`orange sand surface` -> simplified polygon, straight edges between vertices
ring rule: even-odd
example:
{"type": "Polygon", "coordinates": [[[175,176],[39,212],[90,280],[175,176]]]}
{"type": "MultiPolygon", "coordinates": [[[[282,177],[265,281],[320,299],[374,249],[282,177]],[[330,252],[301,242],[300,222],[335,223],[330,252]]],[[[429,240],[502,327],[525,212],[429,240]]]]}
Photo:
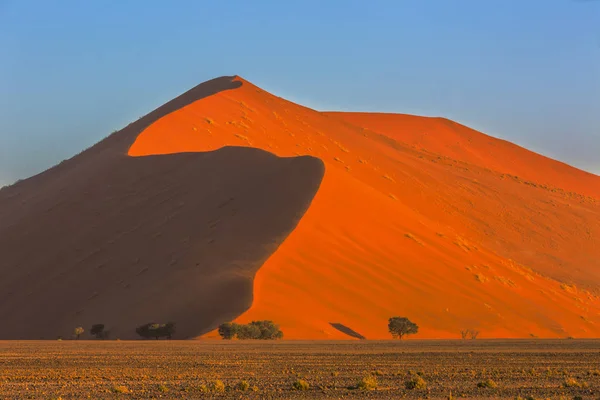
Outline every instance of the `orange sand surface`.
{"type": "Polygon", "coordinates": [[[340,323],[368,338],[388,338],[387,319],[393,315],[406,316],[421,326],[417,338],[458,338],[460,329],[473,328],[481,331],[480,337],[599,337],[600,329],[600,178],[445,119],[392,114],[344,113],[319,112],[278,98],[238,77],[243,86],[206,97],[159,119],[142,132],[128,152],[132,156],[211,151],[226,146],[257,147],[283,157],[309,155],[322,159],[326,171],[319,190],[296,228],[255,275],[252,307],[237,318],[238,322],[269,318],[280,324],[286,338],[323,339],[351,338],[330,325],[340,323]]]}

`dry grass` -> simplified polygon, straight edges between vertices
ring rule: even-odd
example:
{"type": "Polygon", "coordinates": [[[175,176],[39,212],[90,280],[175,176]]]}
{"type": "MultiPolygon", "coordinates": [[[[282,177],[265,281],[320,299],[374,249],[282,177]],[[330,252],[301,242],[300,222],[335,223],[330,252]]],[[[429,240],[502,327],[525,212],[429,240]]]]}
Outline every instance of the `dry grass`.
{"type": "Polygon", "coordinates": [[[160,398],[246,398],[251,399],[274,398],[296,399],[313,398],[367,398],[379,399],[402,398],[475,398],[482,397],[513,398],[590,398],[590,390],[600,387],[597,355],[600,350],[600,340],[558,340],[396,341],[299,342],[187,341],[94,341],[0,342],[0,398],[89,398],[101,399],[124,398],[137,399],[160,398]]]}

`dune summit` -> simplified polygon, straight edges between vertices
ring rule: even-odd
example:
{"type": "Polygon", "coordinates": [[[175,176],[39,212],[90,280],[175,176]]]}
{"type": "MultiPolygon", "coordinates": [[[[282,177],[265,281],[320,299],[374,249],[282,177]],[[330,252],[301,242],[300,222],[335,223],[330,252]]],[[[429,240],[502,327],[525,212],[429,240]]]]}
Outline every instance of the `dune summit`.
{"type": "Polygon", "coordinates": [[[223,77],[201,84],[80,154],[43,173],[0,190],[1,303],[0,316],[5,323],[0,338],[51,338],[69,335],[74,326],[104,323],[117,337],[133,339],[135,326],[152,321],[177,321],[178,337],[215,336],[214,329],[220,322],[270,319],[279,323],[287,338],[319,339],[388,338],[387,318],[405,315],[420,325],[419,338],[456,338],[464,328],[480,330],[480,337],[599,337],[600,324],[600,178],[445,119],[393,114],[318,112],[274,96],[239,77],[223,77]]]}

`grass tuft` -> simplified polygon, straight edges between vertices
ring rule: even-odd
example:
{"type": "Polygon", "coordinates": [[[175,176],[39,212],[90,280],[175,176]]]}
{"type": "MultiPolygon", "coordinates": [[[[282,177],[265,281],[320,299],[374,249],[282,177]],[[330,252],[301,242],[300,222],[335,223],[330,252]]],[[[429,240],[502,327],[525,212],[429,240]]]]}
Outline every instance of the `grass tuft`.
{"type": "Polygon", "coordinates": [[[299,390],[304,391],[309,389],[310,387],[309,383],[306,381],[301,379],[297,379],[293,384],[293,389],[295,390],[299,390]]]}

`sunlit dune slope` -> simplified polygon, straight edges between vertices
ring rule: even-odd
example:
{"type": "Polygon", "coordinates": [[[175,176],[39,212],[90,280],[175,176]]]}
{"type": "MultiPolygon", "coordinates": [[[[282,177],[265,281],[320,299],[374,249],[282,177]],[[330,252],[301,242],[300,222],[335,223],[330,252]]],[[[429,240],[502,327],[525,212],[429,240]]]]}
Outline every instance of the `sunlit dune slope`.
{"type": "Polygon", "coordinates": [[[384,135],[412,146],[417,149],[441,155],[496,171],[500,171],[526,181],[530,181],[584,194],[600,197],[600,186],[597,176],[583,171],[520,147],[512,143],[489,136],[453,121],[443,118],[431,118],[400,114],[372,113],[354,113],[328,112],[327,115],[337,117],[364,129],[384,135]]]}
{"type": "MultiPolygon", "coordinates": [[[[419,337],[457,337],[462,328],[480,329],[482,337],[587,337],[600,335],[600,178],[446,120],[397,115],[321,113],[292,103],[272,95],[238,77],[241,86],[196,101],[149,124],[128,151],[131,156],[213,151],[227,145],[261,148],[282,157],[307,155],[322,160],[326,170],[318,191],[298,225],[256,273],[252,306],[236,320],[271,319],[280,323],[287,338],[350,338],[331,324],[341,324],[368,338],[387,338],[387,318],[394,315],[407,316],[420,325],[419,337]]],[[[213,327],[230,316],[215,319],[213,327]]]]}

